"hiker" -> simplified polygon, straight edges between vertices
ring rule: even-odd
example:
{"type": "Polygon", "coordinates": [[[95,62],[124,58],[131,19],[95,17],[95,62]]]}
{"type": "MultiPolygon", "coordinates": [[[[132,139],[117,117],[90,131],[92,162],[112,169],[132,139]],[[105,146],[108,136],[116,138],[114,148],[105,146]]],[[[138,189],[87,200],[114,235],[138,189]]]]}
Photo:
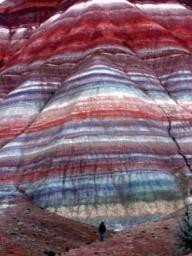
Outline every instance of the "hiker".
{"type": "Polygon", "coordinates": [[[104,241],[104,235],[106,231],[106,227],[103,221],[102,221],[99,226],[99,239],[100,241],[104,241]]]}

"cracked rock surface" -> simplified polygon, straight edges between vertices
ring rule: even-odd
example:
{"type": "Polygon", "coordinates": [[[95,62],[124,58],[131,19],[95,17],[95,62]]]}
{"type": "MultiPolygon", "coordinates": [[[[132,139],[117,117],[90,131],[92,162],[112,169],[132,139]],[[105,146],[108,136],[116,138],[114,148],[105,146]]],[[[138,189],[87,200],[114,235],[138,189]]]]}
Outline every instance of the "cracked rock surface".
{"type": "Polygon", "coordinates": [[[192,10],[189,1],[150,1],[102,0],[79,1],[55,0],[51,1],[41,0],[7,0],[0,4],[0,160],[0,213],[13,204],[12,197],[20,198],[24,194],[38,205],[63,216],[92,224],[98,224],[103,218],[111,229],[130,227],[136,223],[141,223],[154,219],[158,219],[182,206],[182,197],[191,190],[192,139],[192,57],[192,10]]]}

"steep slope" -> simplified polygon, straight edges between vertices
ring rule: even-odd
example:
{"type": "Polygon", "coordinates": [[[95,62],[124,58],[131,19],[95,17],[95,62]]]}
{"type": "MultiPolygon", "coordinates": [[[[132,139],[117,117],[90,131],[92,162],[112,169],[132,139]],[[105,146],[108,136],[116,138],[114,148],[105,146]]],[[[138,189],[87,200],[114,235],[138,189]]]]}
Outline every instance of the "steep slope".
{"type": "MultiPolygon", "coordinates": [[[[15,206],[6,210],[5,213],[0,215],[0,220],[1,224],[0,229],[0,255],[4,255],[8,256],[13,255],[23,256],[46,255],[44,252],[52,250],[58,254],[64,253],[71,249],[91,243],[97,239],[97,230],[95,227],[79,223],[56,215],[39,208],[24,197],[19,198],[21,199],[15,201],[15,206]]],[[[110,231],[108,235],[110,237],[110,231]]]]}
{"type": "Polygon", "coordinates": [[[14,1],[6,1],[1,7],[3,18],[2,25],[10,37],[4,37],[7,52],[3,54],[0,81],[1,99],[0,110],[0,192],[3,208],[10,204],[9,196],[20,195],[16,187],[24,191],[35,203],[65,216],[96,224],[101,219],[106,218],[107,224],[113,228],[118,224],[126,226],[153,218],[157,218],[181,206],[181,195],[188,192],[190,181],[186,178],[191,172],[192,151],[191,144],[191,122],[192,118],[191,105],[191,26],[185,26],[191,22],[191,8],[179,1],[155,1],[150,4],[146,1],[90,0],[92,1],[14,1]],[[181,37],[180,30],[185,36],[181,37]]]}

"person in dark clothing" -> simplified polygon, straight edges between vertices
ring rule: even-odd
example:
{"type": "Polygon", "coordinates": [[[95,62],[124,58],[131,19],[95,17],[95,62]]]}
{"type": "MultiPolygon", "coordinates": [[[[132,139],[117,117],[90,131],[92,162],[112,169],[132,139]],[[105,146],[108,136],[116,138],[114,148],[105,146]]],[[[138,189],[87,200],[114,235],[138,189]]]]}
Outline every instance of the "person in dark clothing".
{"type": "Polygon", "coordinates": [[[99,239],[100,241],[104,241],[104,236],[106,231],[106,227],[104,223],[105,222],[101,222],[99,226],[99,239]]]}

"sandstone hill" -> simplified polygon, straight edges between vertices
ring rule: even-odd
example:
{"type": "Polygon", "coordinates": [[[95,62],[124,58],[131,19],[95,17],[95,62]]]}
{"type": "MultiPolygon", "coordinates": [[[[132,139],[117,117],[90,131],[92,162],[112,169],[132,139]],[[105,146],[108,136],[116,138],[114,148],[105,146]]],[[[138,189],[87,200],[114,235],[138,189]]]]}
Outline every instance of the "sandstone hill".
{"type": "Polygon", "coordinates": [[[97,225],[103,219],[111,229],[126,228],[152,220],[160,219],[183,206],[183,198],[192,192],[192,71],[192,16],[191,1],[177,0],[158,1],[94,0],[5,0],[0,5],[0,213],[5,217],[5,211],[17,207],[14,202],[23,198],[23,194],[37,206],[62,216],[82,222],[97,225]]]}

